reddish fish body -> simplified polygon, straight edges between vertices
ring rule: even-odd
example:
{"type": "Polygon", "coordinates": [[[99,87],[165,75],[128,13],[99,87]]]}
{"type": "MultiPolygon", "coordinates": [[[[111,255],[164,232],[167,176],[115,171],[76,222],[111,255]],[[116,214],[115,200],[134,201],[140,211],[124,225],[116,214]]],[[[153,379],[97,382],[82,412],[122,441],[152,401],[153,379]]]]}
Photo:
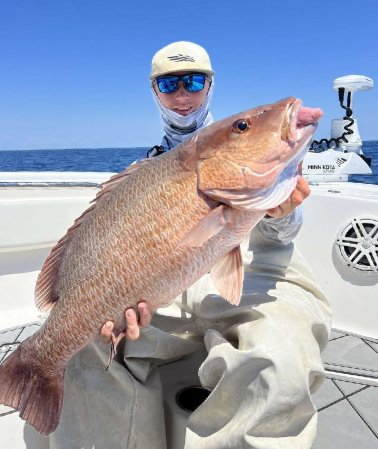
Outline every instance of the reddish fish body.
{"type": "Polygon", "coordinates": [[[253,109],[213,124],[199,133],[195,137],[171,151],[149,161],[143,161],[105,183],[93,206],[80,217],[55,247],[42,268],[36,287],[36,303],[42,310],[51,310],[49,317],[39,331],[23,343],[0,367],[0,402],[20,410],[20,415],[44,435],[54,431],[59,421],[63,392],[64,367],[69,359],[96,336],[105,320],[113,320],[120,330],[124,325],[122,319],[125,308],[134,306],[142,299],[146,299],[151,310],[166,305],[208,271],[212,270],[214,282],[222,296],[235,305],[240,299],[243,277],[239,243],[264,215],[266,210],[279,204],[289,196],[295,185],[295,171],[321,115],[321,110],[300,108],[300,101],[290,98],[274,104],[253,109]]]}

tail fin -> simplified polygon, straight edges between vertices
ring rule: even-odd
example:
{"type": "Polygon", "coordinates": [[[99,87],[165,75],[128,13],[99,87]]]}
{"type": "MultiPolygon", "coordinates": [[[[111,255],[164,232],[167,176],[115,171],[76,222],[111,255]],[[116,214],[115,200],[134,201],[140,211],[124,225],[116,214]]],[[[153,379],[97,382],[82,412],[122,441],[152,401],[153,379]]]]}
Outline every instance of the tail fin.
{"type": "Polygon", "coordinates": [[[20,345],[15,352],[8,357],[0,366],[0,403],[11,407],[20,411],[20,417],[25,420],[43,435],[47,435],[55,430],[59,422],[63,399],[64,377],[64,371],[58,374],[54,374],[46,372],[35,364],[33,359],[21,345],[20,345]]]}

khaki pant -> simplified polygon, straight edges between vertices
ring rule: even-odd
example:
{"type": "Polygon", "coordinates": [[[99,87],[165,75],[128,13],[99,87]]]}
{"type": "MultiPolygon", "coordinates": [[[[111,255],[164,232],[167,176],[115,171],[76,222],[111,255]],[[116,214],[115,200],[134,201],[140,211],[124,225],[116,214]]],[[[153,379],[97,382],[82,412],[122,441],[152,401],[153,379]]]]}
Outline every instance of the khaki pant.
{"type": "Polygon", "coordinates": [[[162,389],[156,365],[164,361],[173,360],[203,349],[205,343],[208,354],[198,371],[201,384],[212,391],[210,395],[189,417],[185,439],[180,446],[168,449],[231,449],[242,448],[265,449],[306,449],[311,447],[316,433],[317,413],[310,396],[320,385],[324,376],[320,353],[327,343],[330,329],[330,308],[302,257],[295,251],[292,243],[285,245],[263,236],[258,225],[252,232],[251,239],[243,242],[242,248],[245,271],[243,295],[240,305],[236,307],[229,304],[217,294],[209,275],[204,276],[168,308],[159,310],[151,326],[144,329],[139,340],[125,342],[122,356],[105,371],[109,350],[108,346],[96,342],[85,348],[72,359],[66,371],[64,404],[60,423],[55,433],[50,438],[50,449],[167,449],[162,389]]]}

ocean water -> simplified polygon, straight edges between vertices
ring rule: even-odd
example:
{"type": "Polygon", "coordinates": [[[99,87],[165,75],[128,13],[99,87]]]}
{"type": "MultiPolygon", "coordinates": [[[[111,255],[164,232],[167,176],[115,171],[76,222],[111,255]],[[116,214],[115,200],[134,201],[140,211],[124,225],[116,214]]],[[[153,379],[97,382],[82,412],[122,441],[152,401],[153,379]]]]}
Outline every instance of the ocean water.
{"type": "Polygon", "coordinates": [[[62,149],[50,150],[46,149],[34,150],[0,151],[0,171],[54,171],[63,172],[67,171],[84,172],[94,171],[95,172],[120,172],[138,158],[145,158],[148,148],[142,147],[138,148],[111,148],[89,149],[62,149]]]}
{"type": "MultiPolygon", "coordinates": [[[[136,160],[145,157],[148,148],[142,147],[136,148],[111,148],[89,149],[25,150],[10,151],[8,150],[0,150],[0,172],[27,171],[72,171],[85,172],[89,171],[108,172],[119,172],[136,160]]],[[[366,157],[372,158],[372,175],[352,175],[352,181],[373,184],[378,184],[378,141],[367,141],[363,143],[363,151],[366,157]]]]}
{"type": "Polygon", "coordinates": [[[363,152],[365,156],[371,158],[372,162],[371,163],[372,175],[351,175],[351,181],[355,182],[359,182],[373,184],[378,184],[378,141],[367,141],[363,143],[363,152]]]}

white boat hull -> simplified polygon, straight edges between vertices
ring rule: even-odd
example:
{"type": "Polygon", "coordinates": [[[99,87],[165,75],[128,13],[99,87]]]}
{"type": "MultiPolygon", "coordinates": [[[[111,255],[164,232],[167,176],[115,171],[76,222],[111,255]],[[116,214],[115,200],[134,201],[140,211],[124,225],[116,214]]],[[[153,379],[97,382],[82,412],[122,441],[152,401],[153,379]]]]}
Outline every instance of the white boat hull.
{"type": "MultiPolygon", "coordinates": [[[[378,272],[370,270],[361,263],[360,269],[355,269],[348,267],[347,263],[340,255],[340,247],[337,243],[338,236],[342,230],[349,226],[353,226],[353,220],[364,222],[372,219],[378,224],[378,186],[374,185],[347,183],[327,183],[311,186],[312,193],[304,204],[304,224],[296,240],[301,251],[309,263],[332,306],[333,314],[333,327],[339,329],[373,338],[378,338],[378,329],[376,317],[378,316],[378,272]]],[[[370,251],[378,254],[378,230],[375,230],[375,242],[370,242],[370,251]]]]}

